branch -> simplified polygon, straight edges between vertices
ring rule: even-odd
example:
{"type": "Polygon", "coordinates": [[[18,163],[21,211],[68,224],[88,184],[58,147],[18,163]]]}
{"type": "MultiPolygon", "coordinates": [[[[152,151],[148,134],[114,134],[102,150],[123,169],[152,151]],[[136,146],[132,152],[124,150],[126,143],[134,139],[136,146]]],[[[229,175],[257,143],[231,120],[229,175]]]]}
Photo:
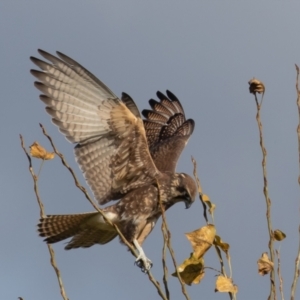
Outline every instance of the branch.
{"type": "MultiPolygon", "coordinates": [[[[22,135],[20,133],[21,146],[25,153],[27,157],[29,164],[29,170],[31,174],[34,184],[34,190],[38,204],[40,208],[40,217],[43,218],[45,217],[44,206],[41,200],[39,195],[37,182],[38,180],[38,176],[36,176],[32,167],[32,163],[31,158],[26,149],[22,135]]],[[[63,284],[61,276],[60,271],[57,266],[55,258],[55,253],[51,245],[47,244],[50,255],[50,261],[52,266],[55,271],[59,285],[61,294],[63,299],[68,300],[63,284]]]]}
{"type": "MultiPolygon", "coordinates": [[[[271,217],[271,200],[269,196],[268,188],[267,171],[266,164],[267,152],[264,144],[263,133],[263,129],[260,117],[260,112],[264,95],[265,89],[264,84],[256,79],[249,80],[250,87],[250,93],[253,93],[255,98],[257,109],[256,119],[257,121],[259,132],[260,144],[263,157],[262,162],[263,175],[264,185],[263,190],[265,198],[266,204],[266,213],[267,221],[269,236],[269,241],[268,246],[269,248],[271,261],[274,263],[275,259],[273,240],[273,235],[271,217]],[[257,93],[262,93],[262,98],[259,104],[257,97],[257,93]]],[[[273,267],[270,273],[270,294],[268,299],[276,299],[276,291],[275,272],[273,267]]]]}
{"type": "MultiPolygon", "coordinates": [[[[163,277],[163,281],[165,289],[167,299],[169,300],[170,298],[170,293],[169,291],[167,278],[168,276],[168,270],[166,262],[166,257],[167,239],[168,239],[167,234],[165,228],[165,224],[166,223],[162,222],[161,228],[163,236],[163,241],[164,239],[162,253],[162,257],[163,273],[164,273],[163,277]]],[[[160,200],[160,204],[161,206],[161,202],[160,200]]]]}
{"type": "Polygon", "coordinates": [[[281,296],[281,300],[284,300],[283,285],[283,280],[281,272],[281,267],[280,252],[278,250],[274,250],[276,251],[277,259],[277,272],[279,280],[279,289],[281,296]]]}
{"type": "MultiPolygon", "coordinates": [[[[298,183],[300,186],[300,98],[299,79],[299,67],[295,64],[297,74],[296,77],[296,83],[297,99],[296,104],[297,102],[299,121],[297,129],[298,141],[298,151],[299,159],[298,157],[299,170],[298,183]]],[[[300,274],[299,266],[300,260],[300,225],[299,228],[299,243],[297,256],[295,262],[295,267],[293,281],[291,288],[291,300],[295,300],[295,294],[299,276],[300,274]]]]}
{"type": "Polygon", "coordinates": [[[199,198],[202,204],[203,208],[203,215],[205,219],[207,224],[209,223],[208,221],[207,212],[207,208],[205,202],[203,200],[203,194],[202,189],[199,178],[198,179],[197,170],[197,164],[196,160],[195,160],[192,155],[191,159],[194,167],[193,172],[193,174],[196,180],[198,190],[199,198]]]}
{"type": "Polygon", "coordinates": [[[172,247],[171,244],[171,234],[168,228],[168,227],[165,215],[165,211],[163,206],[161,197],[160,190],[159,182],[157,181],[156,180],[158,191],[158,193],[160,208],[162,212],[162,228],[164,240],[166,239],[167,246],[169,250],[177,276],[182,288],[182,292],[186,299],[189,300],[191,300],[190,299],[187,293],[184,282],[182,280],[180,274],[178,270],[174,252],[172,247]]]}
{"type": "MultiPolygon", "coordinates": [[[[208,224],[207,211],[207,207],[205,202],[203,198],[203,193],[199,178],[197,172],[197,164],[196,160],[192,157],[191,158],[194,167],[193,174],[195,178],[197,184],[199,197],[201,202],[202,202],[204,212],[203,213],[205,219],[207,224],[208,224]]],[[[214,246],[218,256],[221,268],[221,271],[217,271],[225,277],[229,277],[226,274],[223,260],[221,251],[219,247],[219,246],[214,243],[214,246]]],[[[232,274],[231,261],[228,249],[226,252],[226,257],[227,259],[230,272],[230,278],[232,278],[232,274]]],[[[229,292],[228,294],[229,294],[230,299],[234,299],[236,295],[229,292]]]]}

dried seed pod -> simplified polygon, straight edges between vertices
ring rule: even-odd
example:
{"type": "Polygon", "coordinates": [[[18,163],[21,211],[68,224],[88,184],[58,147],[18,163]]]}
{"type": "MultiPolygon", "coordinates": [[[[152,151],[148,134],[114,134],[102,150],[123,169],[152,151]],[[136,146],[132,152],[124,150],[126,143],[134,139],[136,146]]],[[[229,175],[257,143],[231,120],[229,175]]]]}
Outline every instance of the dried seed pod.
{"type": "Polygon", "coordinates": [[[258,93],[260,94],[265,92],[265,87],[263,83],[259,80],[255,78],[251,79],[248,83],[249,83],[249,92],[253,94],[258,93]]]}

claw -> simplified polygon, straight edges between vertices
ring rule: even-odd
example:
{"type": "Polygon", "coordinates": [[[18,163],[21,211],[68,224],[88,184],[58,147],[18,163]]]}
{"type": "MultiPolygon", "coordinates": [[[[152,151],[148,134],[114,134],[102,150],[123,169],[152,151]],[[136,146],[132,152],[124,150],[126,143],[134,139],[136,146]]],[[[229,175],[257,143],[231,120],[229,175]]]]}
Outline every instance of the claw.
{"type": "Polygon", "coordinates": [[[138,266],[144,274],[145,273],[146,273],[152,268],[153,264],[151,260],[146,257],[145,256],[145,260],[144,258],[139,256],[136,260],[134,264],[138,266]]]}

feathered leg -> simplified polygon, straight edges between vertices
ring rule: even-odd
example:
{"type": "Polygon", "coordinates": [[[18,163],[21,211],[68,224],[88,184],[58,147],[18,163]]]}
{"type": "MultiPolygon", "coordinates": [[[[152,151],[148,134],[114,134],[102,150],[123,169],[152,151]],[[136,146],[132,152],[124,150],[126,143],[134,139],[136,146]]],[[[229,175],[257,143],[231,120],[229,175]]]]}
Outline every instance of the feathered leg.
{"type": "Polygon", "coordinates": [[[151,260],[147,258],[142,248],[139,244],[137,240],[135,239],[133,239],[133,243],[136,248],[138,252],[139,253],[137,258],[135,262],[136,265],[141,268],[142,272],[147,273],[151,268],[153,264],[152,264],[151,260]]]}

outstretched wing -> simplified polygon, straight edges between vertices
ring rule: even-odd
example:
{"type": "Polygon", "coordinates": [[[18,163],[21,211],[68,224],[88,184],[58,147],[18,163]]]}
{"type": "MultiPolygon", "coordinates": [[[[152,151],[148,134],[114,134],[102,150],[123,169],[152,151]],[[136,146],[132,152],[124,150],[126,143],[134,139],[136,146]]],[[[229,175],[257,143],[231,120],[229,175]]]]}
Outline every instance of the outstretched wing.
{"type": "Polygon", "coordinates": [[[74,60],[59,52],[57,57],[39,49],[40,54],[50,63],[31,57],[31,60],[43,71],[31,70],[31,72],[39,81],[34,84],[43,94],[39,97],[46,105],[46,110],[52,117],[53,122],[71,143],[76,143],[75,155],[81,169],[98,202],[103,204],[113,199],[119,199],[120,195],[126,193],[130,190],[152,182],[159,173],[149,153],[143,122],[132,99],[128,95],[123,94],[124,102],[117,98],[112,91],[93,75],[74,60]]]}
{"type": "Polygon", "coordinates": [[[166,90],[167,96],[158,91],[156,96],[160,99],[160,103],[154,99],[148,100],[152,110],[143,110],[142,113],[146,119],[144,121],[144,125],[151,155],[159,171],[164,172],[175,172],[177,162],[182,151],[187,143],[190,136],[193,133],[195,122],[191,119],[186,120],[183,108],[180,102],[174,94],[166,90]]]}

